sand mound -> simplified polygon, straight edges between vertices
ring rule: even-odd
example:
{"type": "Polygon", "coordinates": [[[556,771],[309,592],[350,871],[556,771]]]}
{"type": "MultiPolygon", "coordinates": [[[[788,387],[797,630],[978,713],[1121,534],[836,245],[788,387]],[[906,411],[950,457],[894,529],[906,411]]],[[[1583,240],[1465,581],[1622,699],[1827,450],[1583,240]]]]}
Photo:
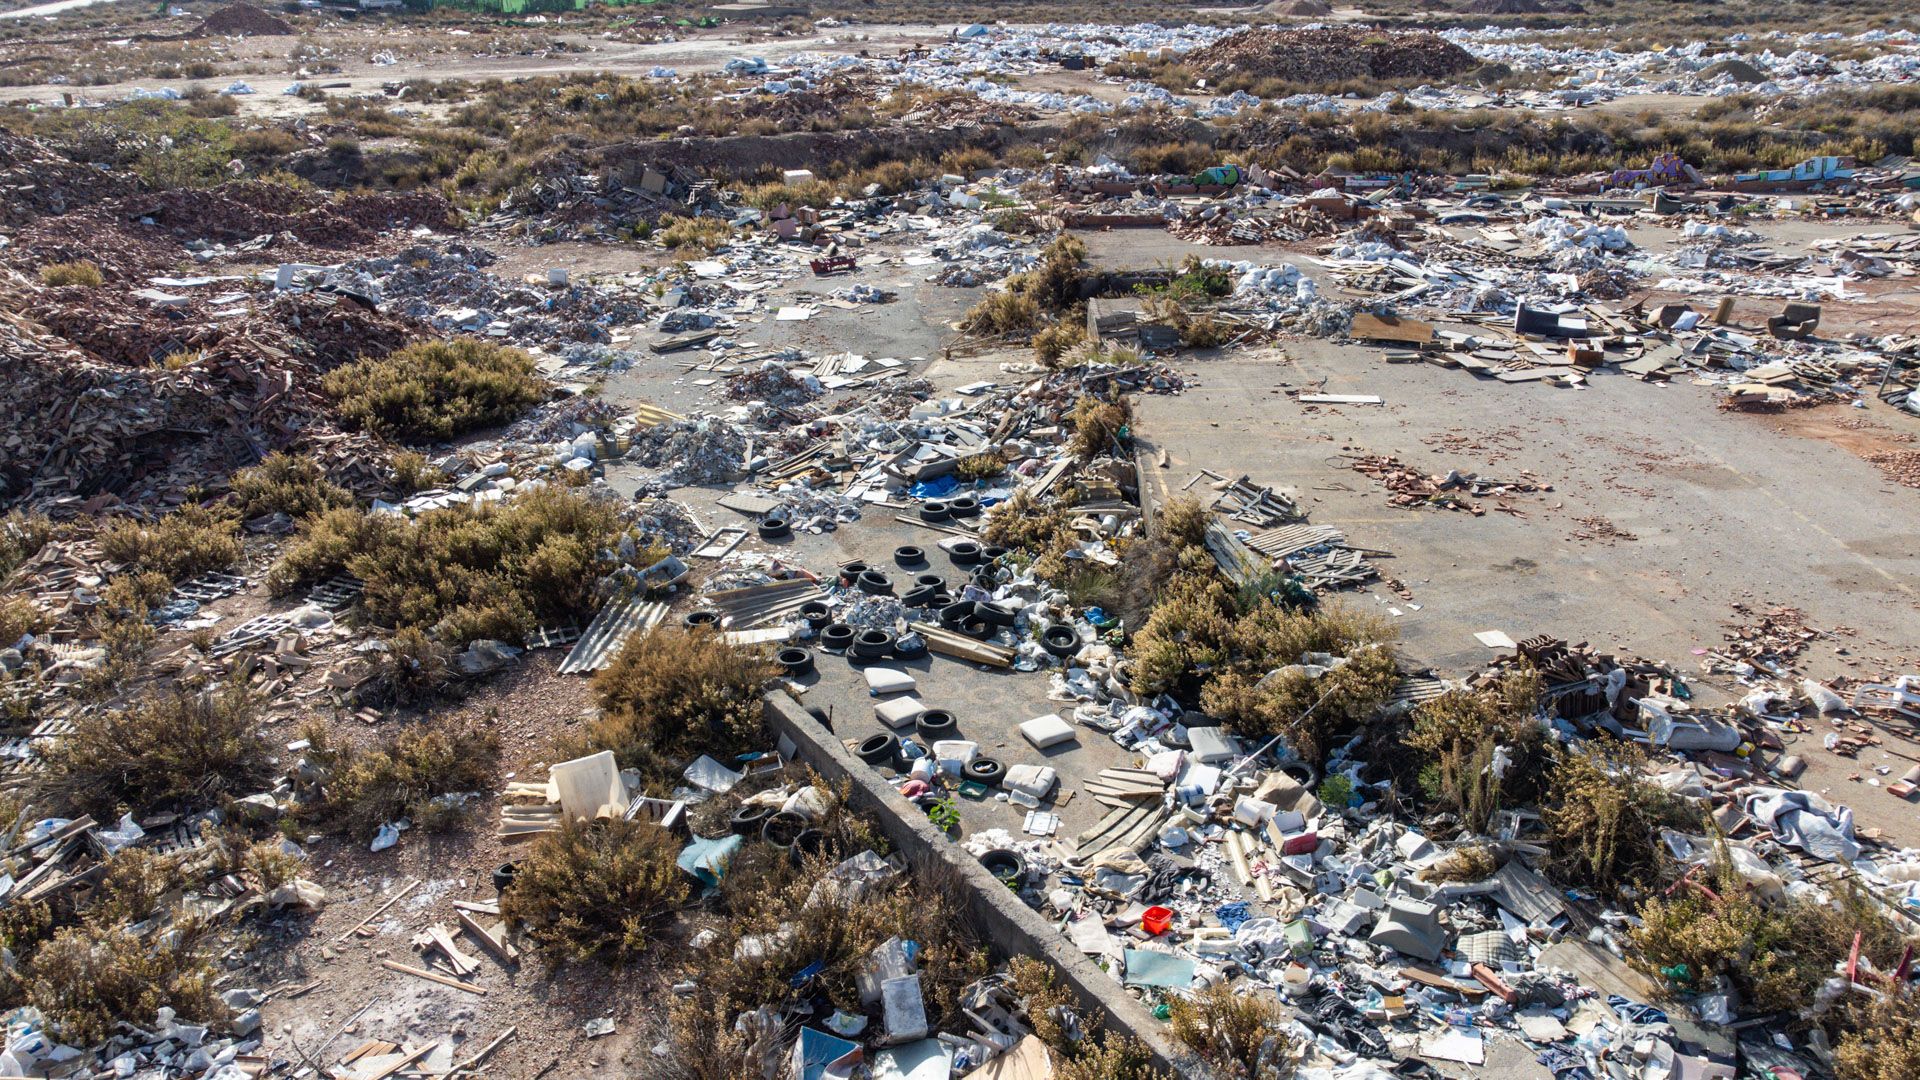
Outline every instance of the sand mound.
{"type": "Polygon", "coordinates": [[[1539,0],[1473,0],[1461,9],[1468,14],[1488,15],[1533,14],[1544,13],[1553,10],[1539,0]]]}
{"type": "Polygon", "coordinates": [[[1701,72],[1702,77],[1712,79],[1724,74],[1730,76],[1736,82],[1744,84],[1755,84],[1765,81],[1765,75],[1748,61],[1736,59],[1730,59],[1710,65],[1701,72]]]}
{"type": "Polygon", "coordinates": [[[1235,72],[1310,84],[1326,84],[1352,79],[1438,79],[1475,67],[1478,61],[1464,49],[1430,32],[1389,32],[1366,29],[1322,28],[1297,30],[1248,29],[1224,38],[1208,51],[1204,74],[1216,78],[1235,72]]]}
{"type": "Polygon", "coordinates": [[[198,31],[201,36],[281,36],[294,34],[294,28],[284,20],[249,4],[235,3],[214,12],[204,19],[198,31]]]}
{"type": "Polygon", "coordinates": [[[1290,2],[1277,2],[1267,5],[1263,10],[1263,14],[1283,16],[1304,17],[1320,17],[1331,15],[1333,11],[1332,5],[1323,0],[1290,0],[1290,2]]]}

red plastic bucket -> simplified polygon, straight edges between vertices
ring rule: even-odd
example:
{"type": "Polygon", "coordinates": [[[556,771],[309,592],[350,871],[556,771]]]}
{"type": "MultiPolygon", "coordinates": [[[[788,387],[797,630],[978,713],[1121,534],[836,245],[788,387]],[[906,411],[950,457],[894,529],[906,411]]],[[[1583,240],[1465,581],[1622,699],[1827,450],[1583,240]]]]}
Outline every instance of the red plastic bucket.
{"type": "Polygon", "coordinates": [[[1146,909],[1142,916],[1142,927],[1148,933],[1154,935],[1162,934],[1169,929],[1175,913],[1169,908],[1162,906],[1153,906],[1146,909]]]}

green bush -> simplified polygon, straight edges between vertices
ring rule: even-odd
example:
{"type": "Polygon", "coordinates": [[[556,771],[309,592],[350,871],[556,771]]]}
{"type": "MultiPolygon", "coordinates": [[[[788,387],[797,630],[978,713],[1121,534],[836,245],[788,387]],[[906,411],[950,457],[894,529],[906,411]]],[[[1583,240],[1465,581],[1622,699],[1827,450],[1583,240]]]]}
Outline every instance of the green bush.
{"type": "Polygon", "coordinates": [[[89,813],[102,822],[117,819],[122,806],[141,816],[163,809],[195,811],[216,807],[221,800],[255,791],[267,781],[270,751],[259,735],[259,703],[244,686],[232,685],[218,692],[181,687],[141,698],[125,708],[85,710],[75,715],[71,731],[45,749],[42,768],[33,784],[47,803],[76,813],[89,813]]]}
{"type": "Polygon", "coordinates": [[[775,670],[759,652],[732,647],[711,632],[658,628],[645,635],[630,638],[606,668],[595,676],[594,689],[602,713],[582,735],[581,753],[612,750],[620,765],[654,773],[675,773],[691,759],[705,752],[724,759],[759,744],[764,726],[764,707],[760,693],[775,670]]]}
{"type": "Polygon", "coordinates": [[[242,470],[234,475],[231,486],[238,499],[242,516],[249,519],[278,512],[298,518],[332,508],[352,505],[352,496],[348,491],[330,481],[317,462],[281,451],[270,454],[256,466],[242,470]]]}
{"type": "Polygon", "coordinates": [[[126,925],[106,926],[86,925],[61,928],[26,964],[25,998],[39,1009],[61,1041],[80,1046],[94,1045],[119,1031],[121,1023],[150,1024],[161,1006],[174,1008],[182,1021],[223,1023],[229,1015],[215,988],[217,971],[206,951],[189,938],[161,931],[148,941],[126,925]]]}
{"type": "Polygon", "coordinates": [[[528,490],[510,502],[433,510],[412,519],[337,508],[306,519],[269,577],[269,584],[282,594],[345,569],[366,583],[361,602],[368,616],[384,626],[429,628],[441,642],[456,646],[481,638],[521,642],[541,624],[583,620],[593,611],[596,581],[615,567],[614,549],[623,528],[615,507],[567,490],[545,487],[528,490]]]}
{"type": "Polygon", "coordinates": [[[125,518],[106,527],[97,538],[101,553],[108,561],[122,564],[137,572],[157,572],[175,582],[207,572],[226,569],[240,559],[243,552],[235,519],[189,504],[149,524],[125,518]]]}
{"type": "Polygon", "coordinates": [[[689,879],[676,863],[682,845],[675,836],[650,821],[615,819],[591,824],[566,823],[560,831],[539,836],[519,864],[513,883],[501,894],[501,914],[524,924],[529,938],[557,960],[582,961],[597,958],[619,962],[633,959],[650,948],[660,926],[672,919],[691,888],[689,879]]]}
{"type": "Polygon", "coordinates": [[[1531,667],[1521,667],[1476,690],[1451,692],[1416,707],[1404,744],[1416,751],[1427,795],[1439,808],[1461,814],[1465,825],[1474,832],[1486,832],[1502,802],[1529,802],[1536,798],[1546,762],[1546,731],[1537,716],[1542,690],[1540,679],[1531,667]],[[1504,749],[1510,763],[1503,778],[1491,768],[1497,747],[1504,749]]]}
{"type": "Polygon", "coordinates": [[[474,338],[458,338],[450,341],[415,343],[380,359],[360,360],[327,373],[321,387],[334,400],[342,424],[401,441],[447,440],[472,431],[505,423],[546,398],[549,387],[536,373],[533,358],[521,350],[474,338]]]}
{"type": "Polygon", "coordinates": [[[1548,830],[1555,868],[1565,881],[1598,889],[1610,895],[1629,890],[1645,891],[1659,879],[1666,858],[1658,836],[1663,826],[1691,832],[1703,827],[1702,815],[1682,799],[1663,790],[1645,777],[1646,755],[1632,744],[1597,741],[1560,751],[1546,778],[1542,816],[1548,830]]]}

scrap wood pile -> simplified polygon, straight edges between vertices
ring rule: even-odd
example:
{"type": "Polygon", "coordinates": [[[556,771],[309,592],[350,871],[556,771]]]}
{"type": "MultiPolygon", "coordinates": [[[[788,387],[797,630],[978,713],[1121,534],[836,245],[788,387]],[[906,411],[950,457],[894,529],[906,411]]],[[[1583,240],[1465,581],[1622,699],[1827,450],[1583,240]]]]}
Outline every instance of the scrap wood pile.
{"type": "Polygon", "coordinates": [[[1428,507],[1467,511],[1479,517],[1485,511],[1467,496],[1498,499],[1511,495],[1552,491],[1551,485],[1543,484],[1524,473],[1520,478],[1511,480],[1486,478],[1452,469],[1442,477],[1424,474],[1391,456],[1372,455],[1354,459],[1351,468],[1378,481],[1392,493],[1388,502],[1399,507],[1428,507]]]}
{"type": "Polygon", "coordinates": [[[1253,245],[1278,242],[1293,242],[1309,238],[1334,236],[1341,232],[1343,225],[1314,207],[1293,206],[1270,212],[1205,212],[1179,219],[1168,226],[1168,232],[1182,239],[1217,246],[1253,245]]]}
{"type": "Polygon", "coordinates": [[[40,141],[0,131],[0,191],[6,196],[0,200],[0,225],[12,230],[50,215],[59,215],[105,200],[129,195],[139,187],[134,177],[81,164],[56,153],[40,141]]]}
{"type": "Polygon", "coordinates": [[[81,260],[94,263],[110,281],[140,281],[152,275],[173,272],[186,259],[208,264],[229,253],[286,262],[332,262],[343,251],[365,252],[384,230],[421,226],[444,229],[449,223],[451,208],[442,196],[429,191],[353,194],[330,200],[323,194],[268,182],[246,181],[205,189],[177,189],[111,198],[57,215],[39,217],[24,227],[5,250],[5,263],[23,269],[81,260]]]}
{"type": "MultiPolygon", "coordinates": [[[[18,315],[0,316],[11,407],[0,421],[0,494],[8,501],[67,504],[107,492],[131,503],[166,497],[196,485],[217,484],[237,468],[250,465],[274,450],[295,447],[322,457],[335,481],[362,491],[378,489],[385,452],[372,438],[340,431],[318,389],[319,376],[339,363],[399,347],[413,333],[405,322],[369,312],[355,301],[315,293],[278,296],[257,313],[231,322],[178,323],[133,310],[59,304],[46,314],[78,337],[88,349],[18,315]],[[175,353],[195,353],[193,362],[175,368],[160,362],[175,353]]],[[[15,280],[14,308],[35,308],[31,285],[15,280]]]]}
{"type": "Polygon", "coordinates": [[[1248,29],[1226,36],[1205,51],[1201,72],[1215,78],[1236,74],[1318,84],[1354,79],[1441,79],[1477,65],[1475,58],[1464,49],[1431,32],[1386,32],[1365,28],[1316,28],[1292,30],[1274,29],[1248,29]]]}
{"type": "MultiPolygon", "coordinates": [[[[567,151],[537,166],[538,176],[509,191],[496,210],[475,227],[482,231],[510,233],[539,243],[617,238],[619,230],[640,223],[652,223],[684,206],[663,191],[648,190],[641,175],[626,183],[608,169],[592,167],[567,151]]],[[[674,168],[658,172],[680,191],[698,178],[674,168]]]]}

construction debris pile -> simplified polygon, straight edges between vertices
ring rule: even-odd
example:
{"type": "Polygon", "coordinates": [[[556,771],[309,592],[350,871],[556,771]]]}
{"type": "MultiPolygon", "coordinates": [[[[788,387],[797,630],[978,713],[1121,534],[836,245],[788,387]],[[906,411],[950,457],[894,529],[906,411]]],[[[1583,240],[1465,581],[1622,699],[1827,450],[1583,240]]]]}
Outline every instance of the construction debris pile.
{"type": "Polygon", "coordinates": [[[1201,72],[1215,78],[1242,75],[1307,83],[1323,83],[1351,79],[1441,79],[1476,65],[1473,54],[1438,35],[1426,32],[1381,32],[1373,30],[1324,27],[1301,29],[1247,29],[1226,36],[1205,49],[1201,72]]]}

